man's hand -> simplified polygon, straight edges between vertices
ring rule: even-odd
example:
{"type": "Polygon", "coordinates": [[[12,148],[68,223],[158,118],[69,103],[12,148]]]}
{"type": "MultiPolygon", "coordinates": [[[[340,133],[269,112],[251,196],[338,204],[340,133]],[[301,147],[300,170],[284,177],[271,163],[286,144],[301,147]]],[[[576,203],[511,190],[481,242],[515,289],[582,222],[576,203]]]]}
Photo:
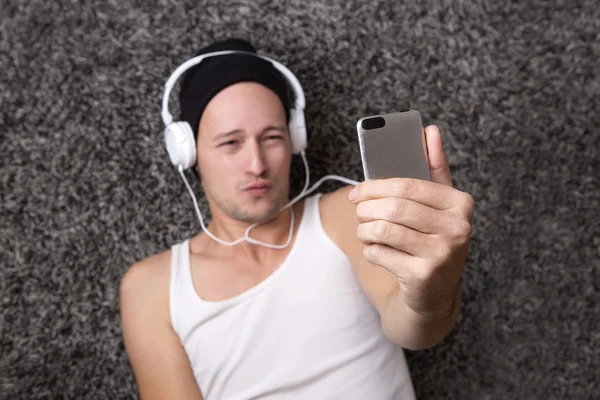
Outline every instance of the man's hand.
{"type": "Polygon", "coordinates": [[[452,314],[460,291],[460,279],[462,275],[470,241],[474,206],[472,196],[453,187],[447,158],[443,150],[439,129],[435,126],[429,126],[424,130],[432,181],[403,178],[364,181],[351,192],[348,199],[357,204],[356,212],[359,223],[357,234],[359,240],[365,244],[363,255],[369,261],[386,269],[396,276],[399,282],[403,301],[413,311],[425,320],[444,319],[452,314]]]}

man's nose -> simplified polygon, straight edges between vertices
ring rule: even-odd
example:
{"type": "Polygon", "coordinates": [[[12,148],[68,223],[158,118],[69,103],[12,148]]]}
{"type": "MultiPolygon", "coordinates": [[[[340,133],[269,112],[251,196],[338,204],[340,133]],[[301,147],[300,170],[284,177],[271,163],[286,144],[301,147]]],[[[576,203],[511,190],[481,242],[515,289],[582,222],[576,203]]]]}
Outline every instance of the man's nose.
{"type": "Polygon", "coordinates": [[[260,176],[265,172],[266,168],[266,164],[264,154],[262,149],[258,140],[253,140],[249,142],[248,157],[248,168],[251,173],[256,176],[260,176]]]}

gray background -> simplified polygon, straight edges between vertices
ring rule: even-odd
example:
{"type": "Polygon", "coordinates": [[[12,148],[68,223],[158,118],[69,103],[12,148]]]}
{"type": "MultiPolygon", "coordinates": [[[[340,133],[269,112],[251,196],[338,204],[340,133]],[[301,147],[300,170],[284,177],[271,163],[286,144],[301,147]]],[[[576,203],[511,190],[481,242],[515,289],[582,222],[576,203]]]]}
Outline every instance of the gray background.
{"type": "MultiPolygon", "coordinates": [[[[162,144],[162,124],[159,115],[163,83],[174,68],[211,40],[234,36],[250,39],[261,51],[287,64],[304,84],[307,100],[307,119],[312,135],[307,155],[314,179],[333,172],[355,179],[362,177],[355,123],[361,116],[411,107],[420,110],[425,124],[439,124],[457,188],[472,193],[476,202],[473,238],[463,285],[464,311],[455,329],[442,344],[430,350],[406,353],[419,399],[598,399],[600,360],[600,263],[600,162],[598,157],[600,116],[600,13],[597,1],[419,1],[245,1],[129,2],[6,1],[0,1],[0,398],[15,399],[79,398],[101,399],[136,398],[136,387],[121,340],[118,291],[120,278],[131,264],[200,231],[184,184],[169,163],[162,144]]],[[[295,160],[294,187],[301,188],[302,166],[295,160]]],[[[331,182],[323,190],[339,187],[331,182]]]]}

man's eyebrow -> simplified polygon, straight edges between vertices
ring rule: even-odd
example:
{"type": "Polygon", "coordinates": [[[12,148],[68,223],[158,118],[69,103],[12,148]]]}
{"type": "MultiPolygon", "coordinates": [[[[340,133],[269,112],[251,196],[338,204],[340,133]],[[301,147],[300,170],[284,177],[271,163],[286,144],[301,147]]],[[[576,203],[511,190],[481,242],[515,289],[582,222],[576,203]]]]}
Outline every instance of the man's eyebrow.
{"type": "Polygon", "coordinates": [[[240,129],[236,129],[234,130],[217,134],[213,139],[213,141],[217,141],[224,138],[241,132],[241,130],[240,129]]]}
{"type": "Polygon", "coordinates": [[[265,133],[271,130],[278,130],[283,132],[287,131],[286,130],[285,126],[266,126],[262,131],[262,133],[265,133]]]}

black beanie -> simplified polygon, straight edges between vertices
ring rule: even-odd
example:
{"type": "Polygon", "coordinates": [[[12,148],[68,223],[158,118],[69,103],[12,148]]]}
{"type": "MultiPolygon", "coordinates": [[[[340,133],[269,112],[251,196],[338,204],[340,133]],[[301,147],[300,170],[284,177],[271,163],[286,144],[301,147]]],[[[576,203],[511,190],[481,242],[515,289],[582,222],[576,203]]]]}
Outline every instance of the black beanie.
{"type": "MultiPolygon", "coordinates": [[[[286,115],[286,119],[289,123],[289,109],[294,100],[292,92],[286,79],[270,62],[261,58],[245,54],[228,54],[207,58],[188,70],[183,77],[179,97],[181,113],[180,120],[188,122],[192,129],[195,138],[197,137],[199,122],[204,110],[212,98],[222,90],[235,83],[251,81],[262,84],[276,93],[283,103],[286,115]]],[[[214,43],[200,50],[196,55],[219,51],[233,50],[256,53],[256,49],[248,42],[242,39],[233,38],[214,43]]]]}

